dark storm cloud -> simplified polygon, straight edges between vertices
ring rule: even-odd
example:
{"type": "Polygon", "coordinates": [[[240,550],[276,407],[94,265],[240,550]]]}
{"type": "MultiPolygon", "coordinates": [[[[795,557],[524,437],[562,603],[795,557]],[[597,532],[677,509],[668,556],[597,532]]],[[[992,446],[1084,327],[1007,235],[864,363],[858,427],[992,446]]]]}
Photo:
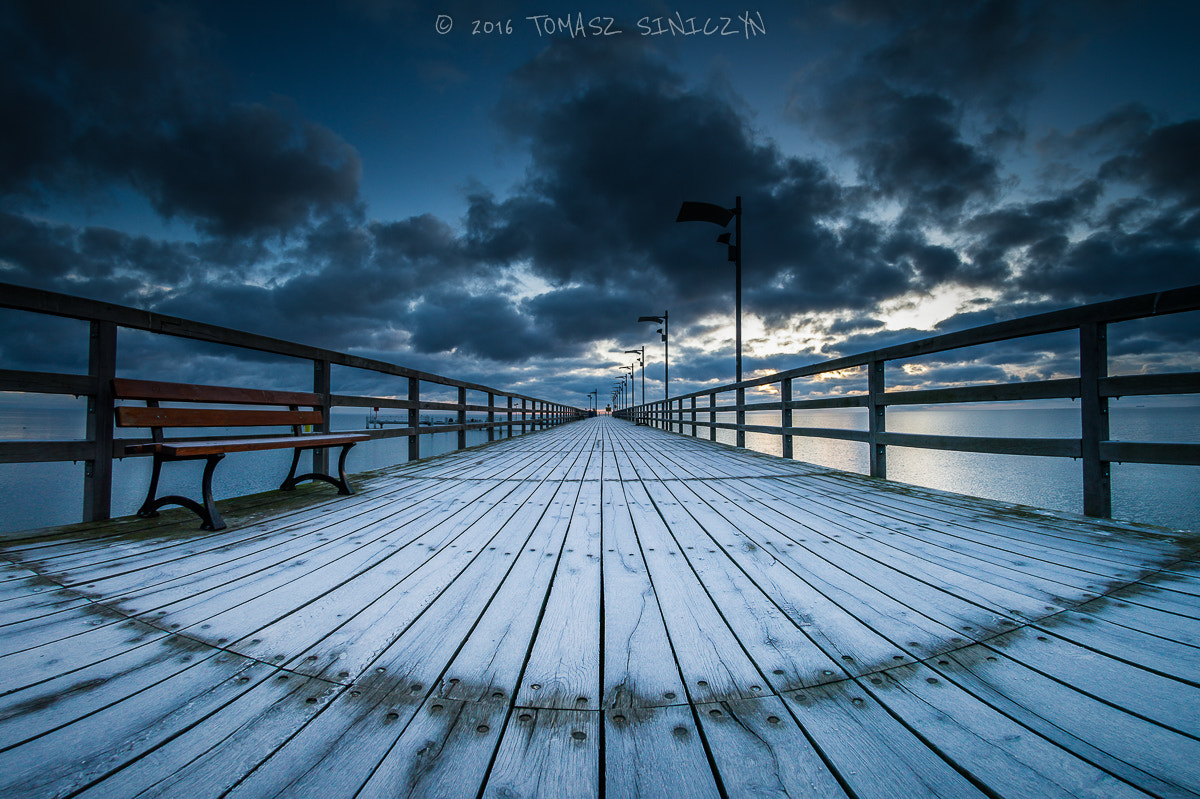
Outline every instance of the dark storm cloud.
{"type": "Polygon", "coordinates": [[[860,177],[875,196],[903,203],[908,214],[944,223],[953,219],[971,199],[985,200],[994,196],[999,186],[998,160],[993,154],[964,140],[960,128],[962,110],[951,99],[935,93],[901,91],[879,79],[857,76],[830,89],[820,112],[822,128],[857,160],[860,177]]]}
{"type": "MultiPolygon", "coordinates": [[[[1088,10],[1081,4],[1069,2],[1048,3],[1037,0],[992,0],[957,2],[880,3],[876,0],[838,3],[843,13],[859,11],[862,22],[885,23],[891,33],[880,45],[864,54],[864,68],[899,82],[960,95],[975,94],[1000,112],[1034,89],[1034,70],[1048,57],[1075,43],[1079,34],[1072,23],[1073,13],[1088,10]]],[[[1094,14],[1095,3],[1087,4],[1094,14]]]]}
{"type": "Polygon", "coordinates": [[[0,127],[0,194],[47,199],[122,180],[144,194],[161,215],[188,219],[207,232],[222,235],[284,233],[316,216],[343,211],[357,203],[361,164],[354,149],[330,130],[307,120],[285,107],[233,102],[225,77],[213,62],[214,36],[180,7],[136,2],[95,3],[82,1],[63,3],[17,2],[0,13],[0,114],[11,123],[0,127]]]}
{"type": "Polygon", "coordinates": [[[722,247],[714,246],[718,228],[703,224],[675,225],[672,221],[684,198],[731,205],[739,193],[746,211],[744,235],[754,265],[744,275],[747,305],[773,325],[785,324],[792,314],[817,308],[862,307],[904,292],[916,282],[945,268],[945,259],[915,243],[906,250],[904,263],[890,262],[878,254],[886,232],[853,215],[853,202],[825,166],[814,160],[785,156],[773,144],[758,140],[737,101],[715,87],[690,87],[643,43],[630,39],[622,44],[574,41],[552,47],[515,74],[496,115],[509,133],[530,148],[532,161],[523,186],[502,202],[486,191],[472,192],[466,221],[472,250],[479,258],[497,263],[525,262],[554,288],[544,300],[524,306],[537,318],[556,305],[556,291],[590,289],[599,304],[591,322],[605,335],[609,286],[630,282],[674,309],[683,324],[707,314],[728,312],[733,274],[722,247]]]}
{"type": "Polygon", "coordinates": [[[412,344],[416,351],[427,353],[445,353],[454,351],[499,361],[522,360],[545,345],[527,317],[521,315],[517,307],[506,297],[495,295],[475,295],[448,291],[427,295],[409,317],[413,329],[412,344]]]}
{"type": "Polygon", "coordinates": [[[1200,119],[1193,119],[1181,123],[1163,126],[1150,131],[1135,144],[1130,153],[1116,157],[1105,164],[1101,171],[1101,176],[1134,182],[1144,187],[1151,195],[1161,199],[1180,202],[1192,209],[1200,207],[1200,119]]]}
{"type": "Polygon", "coordinates": [[[1056,269],[1070,248],[1068,235],[1096,205],[1101,193],[1101,186],[1096,181],[1087,181],[1057,197],[1025,203],[1005,206],[978,214],[964,223],[962,229],[974,237],[969,249],[972,259],[971,272],[984,278],[983,282],[995,284],[1012,277],[1011,257],[1015,251],[1027,248],[1025,253],[1033,269],[1046,268],[1056,269]]]}
{"type": "Polygon", "coordinates": [[[35,221],[22,216],[0,212],[0,279],[70,293],[82,293],[97,299],[126,302],[138,294],[145,298],[157,291],[153,287],[185,284],[209,270],[196,254],[207,249],[196,245],[165,242],[101,227],[79,227],[35,221]]]}

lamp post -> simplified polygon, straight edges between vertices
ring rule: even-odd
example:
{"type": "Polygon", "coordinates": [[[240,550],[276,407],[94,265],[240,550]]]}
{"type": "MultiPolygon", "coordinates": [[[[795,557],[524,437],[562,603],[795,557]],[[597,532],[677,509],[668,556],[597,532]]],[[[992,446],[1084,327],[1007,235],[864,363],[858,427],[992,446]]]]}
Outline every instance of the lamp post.
{"type": "Polygon", "coordinates": [[[660,333],[664,346],[664,402],[669,395],[669,342],[668,311],[665,310],[662,316],[640,316],[638,322],[653,322],[663,325],[656,332],[660,333]]]}
{"type": "Polygon", "coordinates": [[[638,363],[641,365],[642,373],[642,393],[641,404],[645,405],[645,348],[643,344],[642,348],[631,350],[626,350],[625,354],[639,354],[639,359],[638,363]]]}
{"type": "MultiPolygon", "coordinates": [[[[717,242],[728,246],[728,260],[735,263],[735,361],[736,383],[742,383],[742,342],[741,319],[742,291],[742,210],[741,197],[737,196],[733,210],[709,203],[683,201],[675,222],[704,221],[726,228],[731,219],[735,220],[734,241],[730,243],[730,234],[726,232],[717,237],[717,242]]],[[[737,446],[745,447],[745,412],[741,409],[744,405],[744,388],[737,388],[737,446]]]]}

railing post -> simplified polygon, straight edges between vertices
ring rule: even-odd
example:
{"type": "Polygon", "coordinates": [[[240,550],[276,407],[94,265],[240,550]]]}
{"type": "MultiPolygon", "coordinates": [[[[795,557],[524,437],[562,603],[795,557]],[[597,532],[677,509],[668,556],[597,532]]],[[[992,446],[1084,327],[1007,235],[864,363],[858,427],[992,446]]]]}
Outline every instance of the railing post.
{"type": "Polygon", "coordinates": [[[495,439],[495,394],[489,391],[487,395],[488,414],[487,418],[488,426],[488,441],[492,443],[495,439]]]}
{"type": "Polygon", "coordinates": [[[709,431],[709,437],[710,441],[715,441],[717,437],[716,418],[716,392],[709,393],[709,420],[710,424],[709,431]]]}
{"type": "Polygon", "coordinates": [[[507,397],[507,438],[513,438],[513,398],[511,395],[507,397]]]}
{"type": "Polygon", "coordinates": [[[420,442],[419,425],[420,379],[411,376],[408,380],[408,398],[410,405],[408,412],[408,426],[412,431],[408,441],[408,461],[414,461],[419,459],[420,442]]]}
{"type": "Polygon", "coordinates": [[[1100,380],[1107,376],[1107,337],[1105,323],[1088,322],[1080,325],[1081,448],[1083,475],[1084,513],[1090,517],[1111,518],[1111,464],[1101,459],[1100,443],[1109,439],[1110,433],[1108,398],[1100,395],[1100,380]]]}
{"type": "Polygon", "coordinates": [[[460,428],[457,432],[457,449],[466,449],[466,432],[465,428],[466,420],[466,387],[458,387],[458,395],[457,424],[460,428]]]}
{"type": "Polygon", "coordinates": [[[885,389],[884,372],[885,361],[872,358],[867,365],[868,371],[868,406],[869,420],[868,443],[870,448],[869,459],[870,477],[886,478],[886,446],[879,441],[879,435],[886,430],[885,406],[883,402],[885,389]]]}
{"type": "Polygon", "coordinates": [[[697,437],[697,428],[696,401],[696,397],[692,396],[690,400],[692,436],[697,437]]]}
{"type": "Polygon", "coordinates": [[[523,397],[521,401],[522,410],[521,411],[521,434],[524,435],[530,431],[529,425],[530,421],[527,399],[523,397]]]}
{"type": "Polygon", "coordinates": [[[785,431],[792,426],[792,409],[790,405],[792,401],[792,378],[784,378],[781,382],[780,388],[781,406],[781,417],[782,457],[789,460],[793,458],[793,436],[785,431]]]}
{"type": "MultiPolygon", "coordinates": [[[[322,420],[318,433],[329,433],[331,429],[331,365],[328,360],[314,359],[313,364],[313,392],[319,395],[321,404],[322,420]]],[[[329,474],[329,453],[328,448],[319,448],[312,451],[313,473],[329,474]]]]}
{"type": "Polygon", "coordinates": [[[745,402],[745,389],[740,387],[736,391],[737,412],[736,413],[737,425],[736,446],[745,448],[745,433],[744,429],[745,423],[745,412],[744,408],[745,402]]]}
{"type": "Polygon", "coordinates": [[[90,326],[89,353],[89,374],[93,393],[88,395],[86,427],[86,437],[94,446],[93,459],[84,462],[83,519],[87,521],[99,521],[111,518],[111,497],[114,425],[114,403],[112,381],[115,376],[116,348],[116,323],[104,321],[91,321],[90,326]]]}

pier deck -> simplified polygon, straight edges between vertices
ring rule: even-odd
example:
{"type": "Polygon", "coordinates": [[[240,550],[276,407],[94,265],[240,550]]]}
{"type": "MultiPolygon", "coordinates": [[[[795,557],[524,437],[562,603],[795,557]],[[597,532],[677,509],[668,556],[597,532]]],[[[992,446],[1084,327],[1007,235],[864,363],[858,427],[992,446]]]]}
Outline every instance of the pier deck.
{"type": "Polygon", "coordinates": [[[600,418],[359,476],[353,498],[314,488],[221,502],[229,529],[203,533],[189,514],[76,525],[6,542],[0,578],[0,796],[120,797],[607,796],[1099,797],[1200,796],[1200,565],[1188,540],[1134,525],[1041,511],[888,483],[600,418]]]}

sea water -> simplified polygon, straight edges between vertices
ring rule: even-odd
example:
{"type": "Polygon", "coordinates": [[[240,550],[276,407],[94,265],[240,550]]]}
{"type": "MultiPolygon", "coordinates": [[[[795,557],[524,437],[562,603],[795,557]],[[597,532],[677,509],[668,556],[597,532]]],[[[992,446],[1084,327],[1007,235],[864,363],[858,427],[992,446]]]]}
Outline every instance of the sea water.
{"type": "MultiPolygon", "coordinates": [[[[84,463],[59,462],[0,464],[0,532],[79,522],[82,514],[84,463]]],[[[0,440],[59,440],[82,439],[86,436],[86,408],[82,399],[72,407],[39,408],[12,401],[0,401],[0,440]]],[[[289,470],[293,449],[228,453],[214,473],[213,492],[217,500],[277,489],[289,470]]],[[[151,473],[151,458],[133,457],[113,461],[112,515],[116,517],[134,514],[144,500],[151,473]]],[[[358,443],[347,456],[347,471],[352,474],[407,461],[408,440],[403,436],[358,443]]],[[[197,498],[205,461],[182,461],[163,468],[158,495],[178,494],[197,498]]],[[[453,451],[458,443],[454,431],[420,435],[420,456],[427,457],[453,451]]],[[[333,431],[365,431],[366,410],[333,408],[330,419],[333,431]]],[[[465,437],[468,447],[487,442],[487,430],[468,430],[465,437]]],[[[280,429],[212,431],[225,434],[277,433],[280,429]]],[[[145,437],[145,430],[117,431],[117,436],[145,437]]],[[[308,472],[312,457],[303,452],[300,469],[308,472]]],[[[497,427],[496,438],[504,438],[508,427],[497,427]]],[[[205,435],[203,429],[191,435],[205,435]]],[[[340,450],[330,453],[335,458],[340,450]]]]}
{"type": "MultiPolygon", "coordinates": [[[[1083,513],[1082,462],[1069,458],[989,454],[889,446],[886,451],[887,477],[893,481],[1071,513],[1083,513]]],[[[898,407],[887,410],[887,428],[890,432],[935,435],[1026,438],[1077,438],[1081,435],[1079,407],[1033,407],[1005,406],[898,407]]],[[[1200,533],[1200,466],[1111,464],[1113,517],[1200,533]]],[[[1200,443],[1200,406],[1147,404],[1111,401],[1110,435],[1113,440],[1156,442],[1200,443]]],[[[793,457],[797,460],[864,474],[869,472],[868,451],[865,443],[818,437],[793,437],[793,457]]],[[[793,411],[792,426],[867,430],[867,409],[831,409],[804,413],[793,411]]],[[[781,436],[754,432],[746,434],[746,447],[769,454],[782,455],[781,436]]],[[[749,412],[746,424],[778,426],[779,412],[749,412]]],[[[734,444],[734,430],[719,429],[716,441],[734,444]]],[[[731,414],[718,414],[718,422],[735,422],[731,414]]],[[[707,411],[700,408],[696,420],[707,421],[707,411]]],[[[707,438],[708,430],[699,427],[698,435],[707,438]]],[[[691,426],[685,424],[684,433],[691,434],[691,426]]]]}
{"type": "MultiPolygon", "coordinates": [[[[892,446],[887,451],[888,479],[922,486],[1079,514],[1082,508],[1081,462],[1073,459],[952,452],[892,446]]],[[[888,411],[887,428],[893,432],[972,436],[1074,438],[1080,436],[1078,407],[1024,407],[893,408],[888,411]]],[[[1200,532],[1200,466],[1112,464],[1113,517],[1200,532]]],[[[76,522],[81,518],[83,463],[0,464],[0,532],[76,522]]],[[[1200,442],[1200,406],[1138,405],[1123,401],[1112,402],[1111,435],[1114,440],[1200,442]]],[[[34,407],[12,400],[0,403],[0,440],[76,440],[85,436],[85,409],[82,401],[68,407],[34,407]]],[[[214,476],[214,494],[220,499],[275,489],[290,466],[291,450],[228,454],[214,476]]],[[[794,458],[815,464],[864,474],[869,470],[865,443],[813,437],[794,438],[794,458]]],[[[149,458],[129,458],[114,462],[113,516],[133,514],[144,498],[151,465],[149,458]]],[[[379,468],[407,460],[407,438],[398,437],[362,443],[351,450],[346,468],[352,473],[379,468]]],[[[865,430],[868,422],[864,408],[793,413],[793,425],[865,430]]],[[[196,495],[204,462],[181,462],[163,470],[159,494],[196,495]]],[[[331,414],[331,428],[343,431],[365,429],[365,410],[337,408],[331,414]]],[[[457,444],[455,432],[421,435],[421,456],[451,452],[457,444]]],[[[746,446],[773,456],[782,452],[780,436],[748,432],[746,446]]],[[[749,413],[749,424],[778,425],[778,412],[749,413]]],[[[487,431],[467,431],[468,446],[487,442],[487,431]]],[[[718,430],[717,441],[733,444],[733,430],[718,430]]],[[[718,421],[733,421],[732,415],[718,414],[718,421]]],[[[697,420],[706,421],[708,412],[701,410],[697,420]]]]}

